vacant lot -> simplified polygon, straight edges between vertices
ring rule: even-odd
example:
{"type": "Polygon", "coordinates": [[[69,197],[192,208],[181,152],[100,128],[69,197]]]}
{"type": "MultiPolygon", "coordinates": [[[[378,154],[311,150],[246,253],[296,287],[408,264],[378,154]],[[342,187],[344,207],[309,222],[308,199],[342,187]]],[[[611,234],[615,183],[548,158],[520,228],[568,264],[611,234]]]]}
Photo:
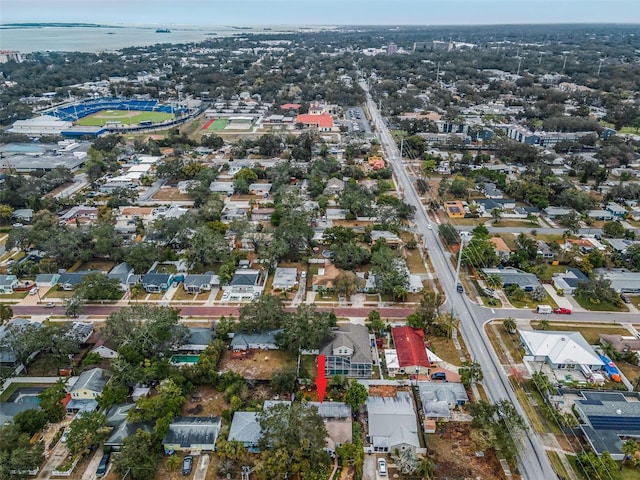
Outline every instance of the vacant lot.
{"type": "Polygon", "coordinates": [[[185,193],[180,193],[179,188],[169,187],[161,187],[157,192],[151,199],[157,200],[172,201],[186,201],[191,200],[190,196],[185,193]]]}
{"type": "Polygon", "coordinates": [[[108,261],[93,260],[91,261],[85,262],[78,267],[77,271],[94,270],[98,270],[102,271],[107,272],[111,270],[115,264],[114,262],[108,261]]]}
{"type": "Polygon", "coordinates": [[[286,366],[296,366],[296,360],[294,356],[286,352],[278,350],[260,350],[252,352],[252,355],[244,359],[231,359],[231,351],[225,351],[220,364],[220,371],[222,372],[230,370],[235,372],[247,379],[258,380],[270,380],[274,372],[286,366]]]}
{"type": "Polygon", "coordinates": [[[499,462],[494,451],[490,450],[483,451],[484,456],[480,457],[476,456],[478,449],[473,439],[471,425],[467,423],[450,422],[440,426],[435,434],[427,434],[426,439],[430,454],[436,465],[434,480],[441,480],[455,478],[505,479],[499,462]]]}

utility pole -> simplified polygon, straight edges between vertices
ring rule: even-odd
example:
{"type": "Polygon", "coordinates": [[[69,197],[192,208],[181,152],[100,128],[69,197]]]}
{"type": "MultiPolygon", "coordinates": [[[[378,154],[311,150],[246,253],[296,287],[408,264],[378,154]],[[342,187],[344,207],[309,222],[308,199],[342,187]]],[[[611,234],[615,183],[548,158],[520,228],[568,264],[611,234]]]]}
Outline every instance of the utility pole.
{"type": "Polygon", "coordinates": [[[519,59],[517,73],[518,77],[520,74],[522,60],[522,57],[518,57],[519,59]]]}
{"type": "Polygon", "coordinates": [[[598,78],[600,76],[601,68],[603,63],[603,59],[600,59],[599,65],[597,73],[598,78]]]}
{"type": "Polygon", "coordinates": [[[564,55],[563,68],[562,66],[563,71],[565,70],[567,61],[567,55],[564,55]]]}
{"type": "MultiPolygon", "coordinates": [[[[456,290],[459,283],[459,277],[461,265],[461,258],[465,240],[469,234],[469,232],[460,232],[460,248],[459,253],[456,270],[455,279],[454,278],[456,290]]],[[[452,297],[451,306],[451,316],[453,319],[454,313],[454,305],[455,303],[452,297]]]]}

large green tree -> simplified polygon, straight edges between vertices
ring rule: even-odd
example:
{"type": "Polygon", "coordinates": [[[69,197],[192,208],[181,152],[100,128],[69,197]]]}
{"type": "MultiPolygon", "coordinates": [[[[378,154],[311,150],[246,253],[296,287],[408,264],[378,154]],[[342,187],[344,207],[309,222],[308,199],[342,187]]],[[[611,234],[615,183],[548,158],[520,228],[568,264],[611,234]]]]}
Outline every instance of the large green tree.
{"type": "Polygon", "coordinates": [[[120,453],[114,460],[115,471],[122,476],[127,475],[127,479],[136,480],[151,480],[155,478],[160,458],[160,453],[149,432],[139,429],[134,435],[126,438],[120,453]]]}
{"type": "Polygon", "coordinates": [[[67,440],[67,448],[72,456],[81,456],[89,454],[92,447],[100,444],[108,438],[111,429],[107,425],[107,420],[104,414],[95,410],[94,412],[86,412],[79,415],[73,420],[69,426],[69,434],[67,440]]]}
{"type": "Polygon", "coordinates": [[[65,383],[61,380],[60,380],[49,387],[39,394],[40,402],[40,408],[45,411],[48,417],[48,421],[51,423],[56,423],[63,419],[65,415],[65,408],[62,402],[67,393],[65,383]]]}
{"type": "Polygon", "coordinates": [[[285,314],[283,301],[280,297],[269,295],[262,295],[258,301],[245,305],[240,308],[239,322],[238,326],[239,330],[256,331],[264,331],[283,327],[285,314]]]}
{"type": "Polygon", "coordinates": [[[314,474],[330,463],[330,456],[325,452],[327,432],[323,419],[318,413],[317,408],[303,403],[295,402],[291,404],[278,404],[259,414],[258,419],[262,431],[261,450],[270,452],[263,459],[258,469],[260,476],[264,478],[275,478],[292,477],[299,475],[303,478],[317,478],[314,474]]]}

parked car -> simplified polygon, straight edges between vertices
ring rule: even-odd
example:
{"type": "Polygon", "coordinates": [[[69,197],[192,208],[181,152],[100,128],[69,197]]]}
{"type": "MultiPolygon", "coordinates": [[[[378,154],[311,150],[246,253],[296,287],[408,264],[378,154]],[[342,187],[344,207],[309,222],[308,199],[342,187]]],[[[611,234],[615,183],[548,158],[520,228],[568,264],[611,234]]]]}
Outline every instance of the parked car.
{"type": "Polygon", "coordinates": [[[434,380],[446,380],[446,373],[444,372],[436,372],[431,375],[431,379],[434,380]]]}
{"type": "Polygon", "coordinates": [[[193,457],[190,455],[188,455],[184,457],[182,465],[182,474],[186,476],[190,474],[192,470],[193,462],[193,457]]]}
{"type": "Polygon", "coordinates": [[[572,312],[572,310],[568,308],[562,307],[561,308],[557,308],[552,311],[556,314],[571,314],[572,312]]]}
{"type": "Polygon", "coordinates": [[[60,439],[62,443],[66,443],[68,438],[69,430],[69,428],[65,428],[63,431],[62,435],[60,439]]]}
{"type": "Polygon", "coordinates": [[[620,297],[623,302],[629,304],[627,303],[631,303],[629,297],[623,294],[621,294],[620,297]]]}
{"type": "Polygon", "coordinates": [[[55,303],[53,302],[49,302],[43,306],[45,307],[43,308],[53,308],[55,307],[55,303]]]}
{"type": "Polygon", "coordinates": [[[101,477],[105,475],[107,470],[110,457],[110,453],[105,453],[102,457],[96,471],[96,475],[97,477],[101,477]]]}
{"type": "Polygon", "coordinates": [[[29,295],[34,295],[38,293],[39,289],[39,287],[35,286],[29,290],[29,295]]]}
{"type": "Polygon", "coordinates": [[[382,458],[379,458],[377,462],[378,464],[378,472],[380,476],[386,476],[387,474],[387,469],[386,460],[382,458]]]}

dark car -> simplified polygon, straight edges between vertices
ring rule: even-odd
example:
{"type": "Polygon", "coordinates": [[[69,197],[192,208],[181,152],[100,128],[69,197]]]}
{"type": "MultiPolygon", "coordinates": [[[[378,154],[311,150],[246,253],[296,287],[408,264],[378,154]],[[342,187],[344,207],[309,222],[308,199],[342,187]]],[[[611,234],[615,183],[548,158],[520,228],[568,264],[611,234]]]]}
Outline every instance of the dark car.
{"type": "Polygon", "coordinates": [[[190,455],[188,455],[184,457],[182,465],[182,474],[186,476],[190,474],[192,470],[193,461],[193,457],[190,455]]]}
{"type": "Polygon", "coordinates": [[[105,475],[106,473],[110,457],[110,453],[109,455],[108,453],[103,455],[98,466],[96,471],[96,475],[97,477],[101,477],[105,475]]]}
{"type": "Polygon", "coordinates": [[[627,303],[631,303],[629,297],[623,294],[621,294],[620,297],[623,302],[629,304],[627,303]]]}
{"type": "Polygon", "coordinates": [[[431,375],[431,379],[434,380],[446,380],[446,373],[444,372],[436,372],[431,375]]]}
{"type": "Polygon", "coordinates": [[[459,293],[463,293],[464,291],[462,284],[458,283],[456,287],[457,292],[459,293]]]}

